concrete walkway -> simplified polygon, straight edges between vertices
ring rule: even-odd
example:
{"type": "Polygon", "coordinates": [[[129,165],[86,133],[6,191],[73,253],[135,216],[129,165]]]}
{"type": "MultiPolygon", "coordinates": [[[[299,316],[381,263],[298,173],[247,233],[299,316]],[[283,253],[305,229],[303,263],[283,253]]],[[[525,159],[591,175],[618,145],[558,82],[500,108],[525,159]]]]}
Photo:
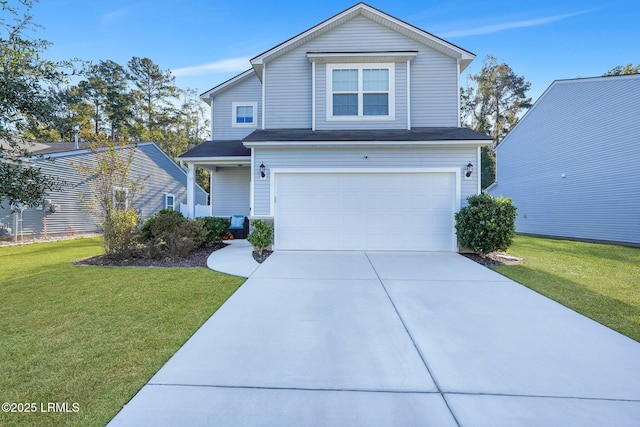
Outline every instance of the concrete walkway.
{"type": "Polygon", "coordinates": [[[227,247],[218,250],[212,253],[207,260],[207,265],[210,269],[228,274],[245,277],[249,277],[257,269],[260,264],[254,260],[252,254],[253,248],[247,240],[243,239],[227,240],[227,247]]]}
{"type": "Polygon", "coordinates": [[[275,252],[138,393],[111,422],[111,426],[256,426],[635,426],[640,418],[640,344],[553,302],[461,256],[451,253],[383,252],[275,252]]]}

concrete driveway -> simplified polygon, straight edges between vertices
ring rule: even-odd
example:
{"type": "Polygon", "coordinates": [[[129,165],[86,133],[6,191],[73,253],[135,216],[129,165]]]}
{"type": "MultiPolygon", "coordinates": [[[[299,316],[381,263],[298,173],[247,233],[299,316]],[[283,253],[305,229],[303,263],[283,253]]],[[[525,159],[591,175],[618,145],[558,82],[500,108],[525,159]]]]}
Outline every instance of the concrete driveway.
{"type": "Polygon", "coordinates": [[[461,256],[451,253],[389,252],[276,252],[252,274],[245,284],[215,313],[109,424],[115,426],[213,425],[218,426],[617,426],[637,426],[640,421],[640,344],[553,302],[461,256]]]}

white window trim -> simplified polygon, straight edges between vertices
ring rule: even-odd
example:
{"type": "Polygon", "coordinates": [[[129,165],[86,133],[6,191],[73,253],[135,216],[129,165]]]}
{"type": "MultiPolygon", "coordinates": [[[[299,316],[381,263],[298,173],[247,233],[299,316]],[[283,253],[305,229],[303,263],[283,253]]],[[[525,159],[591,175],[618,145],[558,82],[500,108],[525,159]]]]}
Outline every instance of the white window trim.
{"type": "Polygon", "coordinates": [[[174,194],[169,193],[165,193],[164,197],[165,201],[164,206],[165,209],[170,209],[175,210],[176,203],[176,199],[174,194]],[[172,207],[169,207],[168,200],[169,196],[173,198],[173,205],[170,206],[172,207]]]}
{"type": "Polygon", "coordinates": [[[327,64],[326,69],[326,85],[327,89],[326,98],[326,103],[327,121],[388,121],[395,120],[395,63],[336,63],[334,64],[327,64]],[[362,74],[362,69],[381,69],[385,68],[389,70],[389,88],[388,92],[389,98],[389,114],[384,116],[380,115],[363,115],[362,112],[363,105],[362,100],[364,91],[362,87],[363,83],[362,74]],[[358,116],[333,116],[333,84],[332,73],[334,69],[357,69],[359,74],[358,83],[358,104],[359,112],[358,116]]]}
{"type": "Polygon", "coordinates": [[[232,102],[232,127],[237,128],[257,128],[258,117],[258,113],[257,102],[232,102]],[[237,107],[252,107],[254,115],[252,123],[236,123],[237,115],[237,107]]]}
{"type": "Polygon", "coordinates": [[[125,196],[125,204],[124,209],[127,210],[129,209],[129,192],[130,194],[129,188],[122,187],[118,186],[114,186],[112,192],[112,205],[114,208],[117,207],[116,192],[120,191],[124,192],[125,196]]]}

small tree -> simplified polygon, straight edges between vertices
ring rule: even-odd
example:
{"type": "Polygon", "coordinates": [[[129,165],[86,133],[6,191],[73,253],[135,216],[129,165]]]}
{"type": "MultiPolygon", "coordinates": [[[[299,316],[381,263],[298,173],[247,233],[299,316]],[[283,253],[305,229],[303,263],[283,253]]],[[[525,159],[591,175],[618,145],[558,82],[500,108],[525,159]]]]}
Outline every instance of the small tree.
{"type": "Polygon", "coordinates": [[[254,230],[247,236],[247,240],[251,243],[255,250],[261,257],[263,252],[266,248],[270,246],[273,240],[273,232],[274,230],[272,226],[261,220],[257,220],[252,223],[254,230]]]}
{"type": "Polygon", "coordinates": [[[455,214],[455,224],[458,240],[462,245],[479,253],[483,256],[494,251],[504,251],[509,248],[515,235],[515,221],[517,209],[512,203],[511,199],[502,197],[495,198],[487,194],[480,194],[468,197],[468,205],[455,214]]]}
{"type": "Polygon", "coordinates": [[[135,146],[129,146],[122,142],[111,142],[93,143],[90,146],[93,156],[93,160],[86,163],[71,162],[75,169],[87,179],[89,194],[79,194],[80,199],[91,213],[99,218],[104,234],[103,246],[106,256],[123,258],[128,256],[132,253],[134,242],[134,236],[139,226],[140,220],[139,216],[133,205],[137,192],[142,189],[142,184],[146,177],[132,177],[131,168],[134,158],[135,146]]]}

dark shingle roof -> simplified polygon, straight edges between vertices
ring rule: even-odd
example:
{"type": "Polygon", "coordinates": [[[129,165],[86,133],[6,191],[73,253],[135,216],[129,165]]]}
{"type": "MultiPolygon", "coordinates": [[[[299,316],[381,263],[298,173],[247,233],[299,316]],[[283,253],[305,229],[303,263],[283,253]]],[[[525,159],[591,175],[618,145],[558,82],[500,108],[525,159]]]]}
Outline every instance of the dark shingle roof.
{"type": "Polygon", "coordinates": [[[398,129],[382,130],[319,130],[313,131],[309,129],[277,129],[257,130],[244,138],[243,142],[288,141],[412,141],[435,141],[492,140],[489,136],[467,128],[451,127],[431,127],[429,128],[416,128],[409,130],[398,129]]]}
{"type": "MultiPolygon", "coordinates": [[[[52,143],[37,143],[29,150],[35,155],[41,155],[61,153],[66,152],[70,152],[75,150],[75,146],[74,142],[54,142],[52,143]]],[[[78,149],[82,150],[90,148],[89,144],[85,142],[79,142],[79,147],[78,149]]]]}
{"type": "Polygon", "coordinates": [[[179,156],[179,158],[192,158],[215,157],[234,157],[251,156],[251,152],[249,148],[245,147],[241,140],[228,140],[226,141],[207,141],[191,149],[179,156]]]}

